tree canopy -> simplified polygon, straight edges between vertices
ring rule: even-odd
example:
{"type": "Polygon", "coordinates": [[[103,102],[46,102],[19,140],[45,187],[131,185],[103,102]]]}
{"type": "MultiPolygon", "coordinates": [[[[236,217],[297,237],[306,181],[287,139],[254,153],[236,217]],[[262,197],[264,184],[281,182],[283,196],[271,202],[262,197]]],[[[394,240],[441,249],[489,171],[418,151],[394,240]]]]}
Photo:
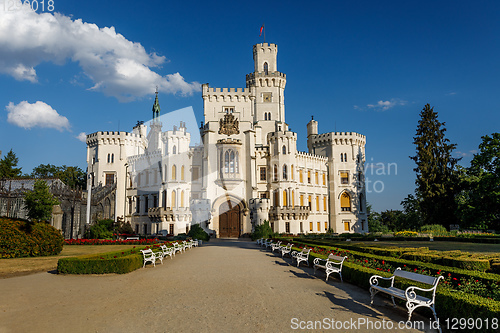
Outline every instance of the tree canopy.
{"type": "Polygon", "coordinates": [[[58,178],[62,181],[67,185],[74,188],[78,186],[82,188],[86,186],[86,173],[78,167],[74,166],[57,166],[49,164],[41,164],[34,168],[30,176],[34,178],[58,178]]]}
{"type": "Polygon", "coordinates": [[[58,200],[50,193],[49,188],[46,182],[42,180],[37,180],[34,184],[34,189],[25,193],[25,205],[28,212],[27,214],[30,219],[34,221],[49,221],[52,215],[52,206],[59,204],[58,200]]]}
{"type": "Polygon", "coordinates": [[[0,160],[0,179],[5,178],[14,178],[19,177],[22,175],[21,170],[23,168],[17,168],[18,160],[18,159],[12,149],[0,160]]]}

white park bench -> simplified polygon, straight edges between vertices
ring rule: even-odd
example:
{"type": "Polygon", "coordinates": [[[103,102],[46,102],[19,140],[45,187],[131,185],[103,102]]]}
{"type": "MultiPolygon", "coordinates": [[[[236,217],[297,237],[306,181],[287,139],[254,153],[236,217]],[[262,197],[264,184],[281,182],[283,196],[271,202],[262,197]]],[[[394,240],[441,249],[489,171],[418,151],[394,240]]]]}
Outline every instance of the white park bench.
{"type": "Polygon", "coordinates": [[[268,249],[272,248],[272,245],[276,243],[276,242],[272,240],[268,240],[266,243],[266,248],[270,248],[268,249]]]}
{"type": "Polygon", "coordinates": [[[175,254],[175,253],[184,251],[184,247],[176,242],[172,243],[172,244],[174,248],[174,256],[175,254]]]}
{"type": "Polygon", "coordinates": [[[316,273],[316,270],[320,268],[325,270],[326,276],[325,281],[327,281],[330,274],[333,273],[339,273],[341,281],[343,282],[342,277],[342,268],[344,260],[348,257],[345,256],[343,257],[332,254],[330,254],[327,259],[316,258],[313,260],[314,274],[316,273]]]}
{"type": "Polygon", "coordinates": [[[408,321],[409,321],[414,310],[419,307],[427,307],[432,310],[435,320],[438,321],[435,309],[435,295],[438,283],[444,276],[433,277],[416,273],[405,271],[398,267],[395,271],[392,277],[387,278],[376,275],[371,276],[369,282],[370,282],[371,306],[373,303],[373,299],[376,293],[383,292],[391,296],[394,306],[396,306],[394,299],[396,297],[406,301],[406,305],[408,312],[408,321]],[[414,286],[409,287],[404,290],[394,287],[394,283],[395,277],[398,277],[432,286],[429,290],[414,286]],[[385,287],[379,286],[379,280],[386,280],[391,281],[390,287],[385,287]],[[432,298],[429,298],[422,296],[422,292],[432,293],[432,298]]]}
{"type": "Polygon", "coordinates": [[[264,243],[264,238],[261,238],[257,240],[256,243],[257,245],[262,246],[263,241],[264,243]]]}
{"type": "Polygon", "coordinates": [[[279,242],[273,243],[271,245],[271,251],[273,252],[277,250],[279,251],[280,250],[282,241],[277,241],[279,242]]]}
{"type": "Polygon", "coordinates": [[[190,249],[192,248],[192,244],[191,242],[183,241],[182,242],[182,246],[184,247],[184,251],[186,249],[190,249]]]}
{"type": "Polygon", "coordinates": [[[163,257],[170,256],[171,260],[175,252],[173,247],[168,247],[165,245],[161,245],[161,249],[163,254],[163,257]]]}
{"type": "Polygon", "coordinates": [[[162,259],[163,261],[163,253],[156,253],[151,250],[152,249],[147,249],[145,250],[141,250],[141,251],[143,255],[144,262],[143,267],[144,268],[147,262],[152,262],[155,268],[155,264],[156,260],[160,260],[163,265],[162,259]]]}
{"type": "Polygon", "coordinates": [[[270,245],[272,242],[272,240],[268,239],[267,240],[263,240],[261,243],[261,246],[264,247],[270,247],[270,245]]]}
{"type": "Polygon", "coordinates": [[[291,256],[291,253],[293,245],[292,243],[289,243],[285,246],[281,246],[280,250],[283,258],[285,254],[289,254],[287,255],[291,256]]]}
{"type": "Polygon", "coordinates": [[[292,261],[292,262],[295,261],[297,262],[297,267],[299,267],[300,263],[304,261],[309,267],[309,254],[311,250],[312,249],[306,248],[305,248],[301,251],[294,251],[291,253],[292,261]]]}

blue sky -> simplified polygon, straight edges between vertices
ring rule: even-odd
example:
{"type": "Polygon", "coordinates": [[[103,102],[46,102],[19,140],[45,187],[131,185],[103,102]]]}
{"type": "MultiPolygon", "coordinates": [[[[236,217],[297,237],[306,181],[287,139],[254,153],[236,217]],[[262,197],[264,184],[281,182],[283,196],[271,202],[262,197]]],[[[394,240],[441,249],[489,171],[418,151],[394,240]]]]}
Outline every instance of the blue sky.
{"type": "Polygon", "coordinates": [[[457,144],[456,156],[463,156],[461,164],[467,166],[483,135],[498,131],[500,120],[498,109],[500,70],[498,59],[500,52],[500,1],[330,1],[318,2],[288,1],[285,6],[280,2],[267,2],[92,1],[53,1],[55,11],[17,12],[9,0],[0,1],[0,148],[4,153],[12,148],[19,158],[19,164],[27,174],[40,163],[86,167],[86,145],[77,138],[79,134],[105,130],[130,130],[137,121],[150,119],[155,87],[159,85],[161,114],[191,106],[198,120],[202,120],[203,106],[199,84],[208,83],[213,87],[245,87],[245,75],[253,70],[252,45],[263,41],[258,29],[265,21],[266,41],[278,44],[278,69],[288,75],[285,96],[287,122],[299,136],[299,150],[306,150],[306,125],[312,114],[319,122],[320,132],[339,131],[354,131],[367,135],[366,160],[377,167],[367,169],[368,191],[367,199],[376,210],[399,209],[399,202],[414,190],[414,163],[407,157],[414,154],[413,138],[421,109],[428,102],[438,111],[440,120],[446,122],[448,139],[457,144]]]}

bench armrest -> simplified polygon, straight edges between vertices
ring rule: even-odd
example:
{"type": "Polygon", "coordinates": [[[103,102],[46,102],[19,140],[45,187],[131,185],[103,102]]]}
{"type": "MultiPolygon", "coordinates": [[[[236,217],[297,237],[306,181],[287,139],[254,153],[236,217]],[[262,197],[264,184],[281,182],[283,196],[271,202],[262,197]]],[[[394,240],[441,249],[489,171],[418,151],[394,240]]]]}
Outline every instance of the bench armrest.
{"type": "Polygon", "coordinates": [[[313,260],[313,264],[316,265],[320,263],[322,261],[328,261],[325,259],[320,258],[316,258],[313,260]]]}
{"type": "Polygon", "coordinates": [[[342,262],[336,262],[328,260],[327,260],[325,264],[325,265],[327,268],[331,268],[335,267],[333,265],[341,266],[342,264],[342,262]]]}
{"type": "MultiPolygon", "coordinates": [[[[434,286],[428,289],[426,289],[414,286],[409,286],[411,287],[406,288],[405,292],[405,296],[409,301],[413,301],[416,300],[417,296],[416,290],[426,292],[430,292],[432,291],[434,296],[437,286],[437,282],[434,286]]],[[[433,295],[433,299],[428,302],[431,303],[434,301],[434,297],[433,295]]]]}
{"type": "Polygon", "coordinates": [[[374,285],[377,286],[379,281],[377,280],[379,279],[384,280],[391,281],[391,287],[394,281],[394,275],[388,278],[383,277],[378,275],[372,275],[369,280],[370,286],[374,285]]]}

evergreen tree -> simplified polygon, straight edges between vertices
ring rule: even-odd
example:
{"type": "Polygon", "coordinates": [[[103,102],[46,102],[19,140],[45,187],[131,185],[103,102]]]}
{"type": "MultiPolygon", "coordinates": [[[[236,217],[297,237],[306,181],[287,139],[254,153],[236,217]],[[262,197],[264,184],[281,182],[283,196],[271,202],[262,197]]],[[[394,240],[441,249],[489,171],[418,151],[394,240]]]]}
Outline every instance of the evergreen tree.
{"type": "Polygon", "coordinates": [[[424,220],[424,224],[440,224],[446,227],[456,222],[455,212],[456,210],[455,195],[458,191],[457,182],[456,164],[459,159],[453,158],[452,153],[456,145],[450,144],[448,139],[445,136],[445,123],[438,120],[438,115],[429,104],[426,104],[420,114],[421,118],[418,123],[416,134],[413,142],[416,146],[416,155],[410,158],[415,161],[417,166],[414,170],[416,173],[416,193],[418,198],[420,198],[419,206],[424,220]]]}
{"type": "Polygon", "coordinates": [[[18,159],[15,154],[11,149],[5,156],[4,158],[0,160],[0,179],[7,178],[12,178],[19,177],[23,174],[21,172],[21,168],[16,168],[18,163],[18,159]]]}
{"type": "Polygon", "coordinates": [[[42,180],[37,180],[34,184],[34,189],[25,193],[25,206],[28,211],[27,215],[31,220],[42,221],[49,221],[52,214],[52,210],[53,206],[59,204],[58,200],[50,193],[49,188],[46,182],[42,180]]]}

